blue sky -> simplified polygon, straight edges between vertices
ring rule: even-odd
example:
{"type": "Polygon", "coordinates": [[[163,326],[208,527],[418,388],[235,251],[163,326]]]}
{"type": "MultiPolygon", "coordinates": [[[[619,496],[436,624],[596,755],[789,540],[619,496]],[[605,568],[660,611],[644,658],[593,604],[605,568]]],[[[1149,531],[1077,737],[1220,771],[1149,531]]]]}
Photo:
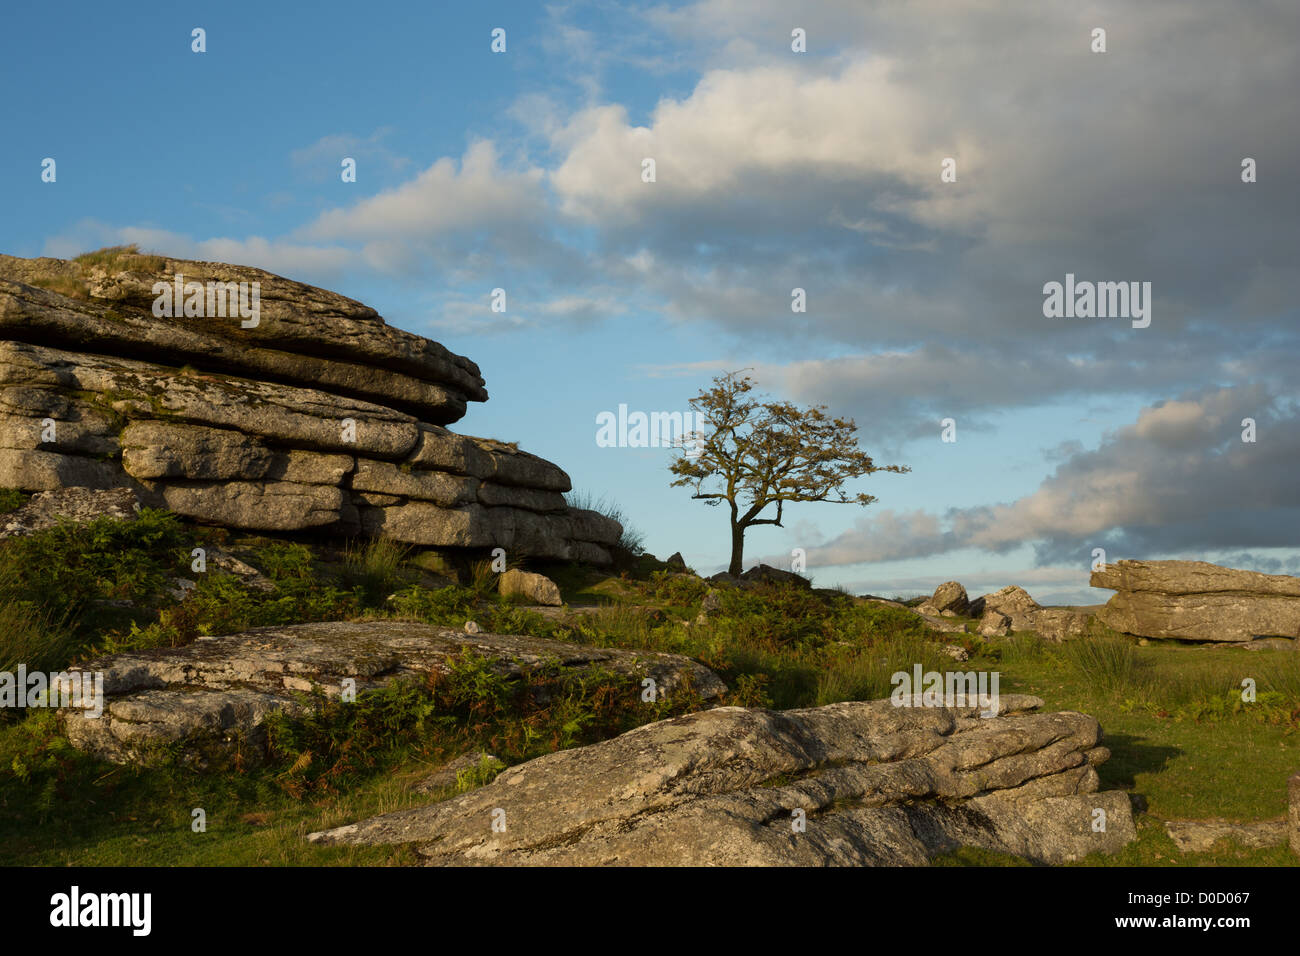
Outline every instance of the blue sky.
{"type": "Polygon", "coordinates": [[[1018,582],[1044,602],[1103,602],[1086,584],[1094,546],[1116,558],[1186,557],[1296,573],[1300,498],[1292,473],[1300,451],[1294,368],[1300,349],[1297,303],[1299,13],[1293,3],[1257,3],[1248,15],[1216,3],[878,3],[704,0],[686,4],[313,4],[309,10],[250,3],[27,6],[7,11],[0,52],[9,109],[0,161],[0,251],[60,257],[123,241],[169,255],[240,262],[333,289],[375,306],[391,324],[434,338],[480,364],[492,399],[472,407],[457,429],[512,441],[565,467],[577,488],[616,500],[660,557],[679,549],[704,574],[727,562],[726,516],[669,487],[667,450],[596,447],[596,414],[608,410],[677,411],[718,372],[748,367],[765,392],[854,417],[870,454],[914,469],[852,484],[880,498],[870,509],[807,503],[786,511],[786,528],[752,530],[746,557],[788,564],[791,548],[804,548],[816,583],[879,593],[916,593],[955,577],[976,592],[1018,582]],[[1152,321],[1044,318],[1042,286],[1069,273],[1091,281],[1151,281],[1152,321]],[[1239,422],[1258,419],[1258,442],[1241,443],[1239,422]],[[808,312],[790,312],[793,287],[807,289],[808,312]],[[943,417],[957,420],[957,442],[939,441],[943,417]],[[40,181],[42,158],[57,160],[57,182],[40,181]],[[340,181],[342,158],[357,160],[357,182],[340,181]],[[1257,160],[1258,181],[1241,182],[1242,158],[1257,160]],[[641,182],[643,157],[656,158],[657,182],[641,182]],[[506,288],[507,312],[491,312],[489,294],[506,288]],[[1107,52],[1091,51],[1093,28],[1107,29],[1107,52]],[[191,52],[192,28],[205,29],[207,52],[191,52]],[[807,53],[791,51],[793,28],[807,31],[807,53]],[[940,181],[944,158],[956,159],[957,182],[940,181]],[[489,49],[496,27],[506,30],[506,53],[489,49]]]}

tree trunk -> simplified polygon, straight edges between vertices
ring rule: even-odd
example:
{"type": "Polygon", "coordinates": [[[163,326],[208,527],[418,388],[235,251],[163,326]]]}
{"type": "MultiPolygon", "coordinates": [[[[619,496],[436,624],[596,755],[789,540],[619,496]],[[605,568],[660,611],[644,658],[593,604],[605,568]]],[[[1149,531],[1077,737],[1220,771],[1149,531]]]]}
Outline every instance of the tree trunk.
{"type": "Polygon", "coordinates": [[[742,572],[745,525],[732,522],[732,543],[729,573],[734,576],[739,576],[742,572]]]}

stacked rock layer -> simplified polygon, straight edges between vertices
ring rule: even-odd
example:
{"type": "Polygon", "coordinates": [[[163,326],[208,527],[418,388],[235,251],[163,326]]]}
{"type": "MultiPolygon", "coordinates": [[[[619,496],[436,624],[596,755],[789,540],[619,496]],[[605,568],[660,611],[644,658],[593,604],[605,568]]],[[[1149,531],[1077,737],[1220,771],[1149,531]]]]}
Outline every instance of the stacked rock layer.
{"type": "Polygon", "coordinates": [[[468,402],[488,399],[478,365],[432,341],[389,327],[374,310],[351,299],[250,268],[121,252],[69,261],[0,256],[0,486],[35,492],[69,487],[134,488],[145,501],[201,522],[257,531],[323,530],[379,536],[430,547],[500,548],[537,557],[607,563],[622,527],[600,514],[568,507],[562,494],[572,487],[564,470],[511,444],[453,433],[444,427],[464,416],[468,402]],[[157,316],[155,289],[179,276],[186,282],[259,285],[256,323],[239,317],[157,316]]]}
{"type": "Polygon", "coordinates": [[[1103,623],[1116,630],[1146,637],[1202,641],[1248,643],[1260,638],[1300,638],[1300,578],[1223,567],[1200,561],[1143,561],[1127,560],[1113,563],[1091,574],[1091,586],[1117,591],[1098,615],[1103,623]]]}

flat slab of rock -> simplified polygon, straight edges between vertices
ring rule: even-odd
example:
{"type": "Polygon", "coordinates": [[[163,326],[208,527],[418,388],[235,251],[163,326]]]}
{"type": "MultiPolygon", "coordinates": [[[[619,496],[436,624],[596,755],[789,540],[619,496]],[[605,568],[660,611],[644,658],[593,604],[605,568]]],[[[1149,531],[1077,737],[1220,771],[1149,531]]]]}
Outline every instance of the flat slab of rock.
{"type": "Polygon", "coordinates": [[[1288,782],[1288,834],[1289,844],[1293,853],[1300,857],[1300,772],[1290,778],[1288,782]]]}
{"type": "Polygon", "coordinates": [[[250,738],[256,750],[258,730],[268,712],[309,706],[297,692],[319,691],[328,697],[339,697],[346,677],[355,681],[357,693],[378,688],[396,679],[450,670],[450,662],[468,650],[489,658],[503,675],[518,676],[525,668],[548,662],[574,671],[596,666],[629,676],[654,678],[660,693],[670,695],[688,683],[695,693],[708,700],[727,690],[711,669],[680,655],[583,646],[533,637],[459,631],[412,622],[386,620],[324,623],[262,628],[230,636],[199,639],[184,647],[114,655],[88,663],[74,673],[102,673],[106,702],[98,719],[66,710],[64,724],[69,740],[78,748],[116,762],[153,763],[160,747],[185,743],[198,756],[250,738]]]}
{"type": "Polygon", "coordinates": [[[95,491],[87,488],[67,488],[56,491],[37,493],[25,504],[13,512],[0,516],[0,539],[34,533],[54,527],[62,521],[77,523],[88,523],[100,517],[108,517],[120,520],[134,520],[139,502],[135,494],[128,489],[116,489],[95,491]]]}
{"type": "Polygon", "coordinates": [[[1181,852],[1188,853],[1202,853],[1210,851],[1219,840],[1227,840],[1248,849],[1265,848],[1284,844],[1287,839],[1287,825],[1285,821],[1235,822],[1216,820],[1181,820],[1165,822],[1166,831],[1181,852]]]}
{"type": "Polygon", "coordinates": [[[1200,561],[1119,561],[1091,574],[1091,585],[1118,591],[1098,614],[1100,620],[1112,629],[1144,637],[1217,642],[1246,642],[1266,637],[1300,638],[1300,578],[1227,568],[1200,561]]]}
{"type": "Polygon", "coordinates": [[[1026,696],[1002,696],[997,717],[980,718],[977,707],[901,708],[888,701],[850,702],[783,712],[726,706],[650,724],[598,744],[550,754],[506,770],[487,786],[447,801],[382,816],[308,836],[321,844],[413,844],[429,863],[460,865],[925,865],[931,856],[969,845],[1001,850],[1046,863],[1059,863],[1095,852],[1113,852],[1135,838],[1129,800],[1121,791],[1099,793],[1095,766],[1107,758],[1096,719],[1073,712],[1033,714],[1042,701],[1026,696]]]}

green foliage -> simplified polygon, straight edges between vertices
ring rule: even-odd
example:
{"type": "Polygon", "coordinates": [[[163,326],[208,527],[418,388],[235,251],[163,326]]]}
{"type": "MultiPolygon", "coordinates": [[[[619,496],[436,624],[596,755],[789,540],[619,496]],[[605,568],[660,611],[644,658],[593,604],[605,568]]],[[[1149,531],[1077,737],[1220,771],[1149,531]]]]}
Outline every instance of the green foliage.
{"type": "Polygon", "coordinates": [[[912,633],[876,639],[868,649],[856,648],[841,649],[832,656],[833,664],[819,672],[813,702],[818,706],[848,700],[874,700],[888,697],[893,689],[892,676],[900,672],[911,673],[915,664],[921,664],[923,671],[944,672],[954,670],[987,670],[987,667],[958,666],[953,659],[943,652],[940,645],[912,633]]]}
{"type": "Polygon", "coordinates": [[[1133,641],[1118,637],[1081,637],[1062,644],[1062,656],[1078,671],[1079,677],[1099,692],[1118,695],[1132,692],[1145,682],[1133,641]]]}
{"type": "Polygon", "coordinates": [[[693,605],[698,603],[710,589],[709,583],[694,575],[663,570],[651,572],[650,580],[643,585],[643,589],[657,598],[679,605],[693,605]]]}
{"type": "Polygon", "coordinates": [[[0,514],[6,514],[14,511],[23,506],[28,499],[28,495],[15,489],[7,488],[0,488],[0,514]]]}
{"type": "Polygon", "coordinates": [[[12,600],[0,600],[0,672],[15,672],[20,664],[26,666],[29,671],[60,671],[72,658],[79,647],[78,637],[68,628],[66,620],[52,617],[50,613],[26,603],[12,600]]]}
{"type": "Polygon", "coordinates": [[[274,581],[280,582],[310,579],[314,573],[314,560],[312,552],[307,546],[299,543],[275,541],[261,546],[255,549],[255,563],[274,581]]]}
{"type": "Polygon", "coordinates": [[[404,567],[410,556],[410,548],[387,537],[380,537],[349,546],[345,555],[343,579],[345,586],[351,589],[360,589],[364,603],[368,606],[375,607],[381,606],[385,600],[405,579],[404,567]]]}
{"type": "MultiPolygon", "coordinates": [[[[508,763],[521,762],[548,753],[612,737],[638,725],[697,708],[700,703],[688,694],[676,694],[673,704],[642,702],[639,679],[593,668],[574,671],[554,661],[522,666],[522,676],[510,676],[494,661],[468,651],[453,660],[447,673],[434,673],[424,681],[397,681],[348,703],[318,697],[314,714],[302,717],[273,714],[267,722],[272,753],[282,770],[277,779],[286,792],[295,797],[345,790],[385,766],[396,752],[434,756],[477,750],[498,754],[508,763]]],[[[504,766],[487,761],[458,775],[458,786],[468,787],[486,782],[504,766]]]]}
{"type": "Polygon", "coordinates": [[[0,541],[0,606],[7,606],[8,653],[27,653],[29,667],[38,659],[49,669],[61,669],[107,628],[132,626],[150,619],[172,578],[187,568],[192,538],[173,515],[144,508],[136,519],[127,521],[105,517],[83,524],[64,523],[39,533],[0,541]],[[44,629],[46,640],[35,640],[44,629]]]}
{"type": "Polygon", "coordinates": [[[274,589],[269,591],[252,588],[233,575],[214,574],[204,576],[183,602],[161,610],[155,621],[143,626],[133,623],[125,634],[112,631],[104,636],[104,651],[115,652],[165,646],[183,646],[202,634],[212,636],[235,633],[256,627],[289,625],[310,622],[351,619],[360,615],[363,609],[359,590],[345,591],[309,577],[286,576],[276,580],[274,589]]]}
{"type": "Polygon", "coordinates": [[[456,792],[463,793],[484,786],[491,782],[502,770],[506,769],[506,765],[499,760],[485,753],[475,766],[461,770],[457,773],[456,784],[456,792]]]}
{"type": "Polygon", "coordinates": [[[537,613],[515,605],[499,595],[488,597],[471,587],[453,586],[432,590],[411,586],[396,593],[388,603],[392,613],[399,617],[412,618],[432,625],[459,629],[472,619],[483,631],[565,639],[573,633],[572,627],[549,619],[537,613]]]}

